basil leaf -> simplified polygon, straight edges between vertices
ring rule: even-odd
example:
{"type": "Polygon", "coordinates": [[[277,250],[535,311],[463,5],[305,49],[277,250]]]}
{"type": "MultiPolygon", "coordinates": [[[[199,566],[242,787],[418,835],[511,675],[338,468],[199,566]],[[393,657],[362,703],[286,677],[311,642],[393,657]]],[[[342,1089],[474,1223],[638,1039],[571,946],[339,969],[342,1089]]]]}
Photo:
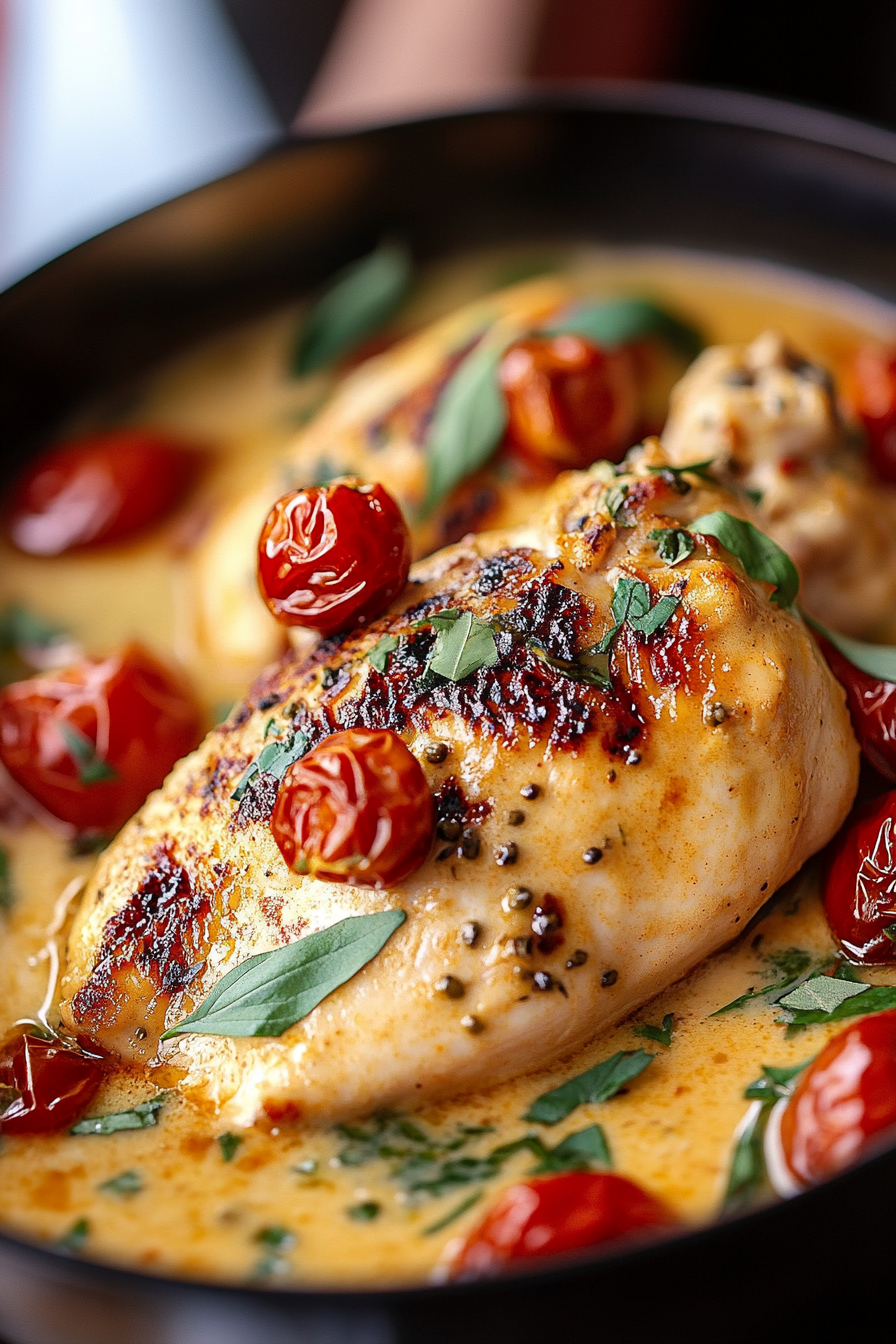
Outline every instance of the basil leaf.
{"type": "Polygon", "coordinates": [[[751,523],[720,510],[702,516],[689,524],[688,530],[694,534],[715,537],[722,546],[739,560],[749,577],[775,586],[770,600],[784,608],[792,607],[799,589],[799,575],[790,557],[775,543],[751,523]]]}
{"type": "Polygon", "coordinates": [[[864,1016],[896,1007],[896,986],[871,986],[867,991],[846,999],[830,1012],[820,1009],[789,1009],[789,1017],[778,1019],[794,1027],[801,1027],[817,1023],[829,1023],[842,1021],[857,1016],[864,1016]]]}
{"type": "Polygon", "coordinates": [[[381,951],[387,940],[406,919],[404,911],[395,909],[366,915],[351,917],[276,950],[254,955],[223,976],[200,1006],[189,1016],[162,1034],[162,1040],[187,1032],[238,1037],[277,1036],[309,1014],[324,998],[350,979],[381,951]]]}
{"type": "Polygon", "coordinates": [[[293,371],[299,375],[313,371],[331,362],[380,328],[397,310],[409,287],[412,271],[411,259],[406,247],[386,242],[371,253],[343,270],[313,307],[302,329],[293,360],[293,371]]]}
{"type": "Polygon", "coordinates": [[[766,1174],[764,1154],[764,1139],[770,1108],[764,1104],[758,1104],[744,1123],[733,1151],[723,1202],[723,1210],[730,1211],[743,1208],[751,1203],[756,1195],[766,1184],[766,1174]]]}
{"type": "Polygon", "coordinates": [[[661,1027],[648,1024],[639,1024],[633,1028],[633,1033],[668,1047],[670,1046],[673,1032],[674,1015],[670,1013],[664,1016],[661,1027]]]}
{"type": "Polygon", "coordinates": [[[118,774],[96,751],[94,743],[84,734],[73,725],[59,720],[57,727],[75,764],[79,782],[87,786],[119,778],[118,774]]]}
{"type": "Polygon", "coordinates": [[[421,1235],[427,1236],[432,1235],[441,1231],[473,1207],[482,1197],[483,1191],[477,1191],[467,1197],[437,1221],[422,1230],[421,1235]]]}
{"type": "Polygon", "coordinates": [[[12,907],[14,899],[14,894],[8,853],[4,847],[0,845],[0,911],[9,911],[12,907]]]}
{"type": "Polygon", "coordinates": [[[657,551],[661,559],[669,566],[673,567],[689,557],[693,552],[695,543],[690,533],[682,529],[674,528],[661,528],[652,530],[649,534],[649,538],[657,543],[657,551]]]}
{"type": "MultiPolygon", "coordinates": [[[[535,656],[548,667],[572,679],[604,689],[610,688],[612,683],[609,673],[609,655],[599,647],[581,652],[571,661],[555,657],[549,654],[539,645],[533,641],[529,641],[529,647],[535,656]]],[[[612,633],[616,633],[616,627],[612,633]]]]}
{"type": "Polygon", "coordinates": [[[629,625],[640,633],[650,636],[660,631],[668,622],[674,614],[680,604],[681,599],[678,595],[666,594],[658,600],[645,616],[629,617],[629,625]]]}
{"type": "Polygon", "coordinates": [[[493,629],[489,624],[475,617],[472,612],[450,609],[436,614],[420,624],[428,624],[437,630],[436,640],[429,655],[424,675],[435,674],[457,683],[482,668],[494,665],[498,660],[498,652],[493,629]]]}
{"type": "Polygon", "coordinates": [[[142,1177],[136,1170],[127,1170],[112,1178],[101,1183],[97,1188],[101,1191],[112,1194],[120,1198],[129,1198],[139,1193],[144,1189],[142,1177]]]}
{"type": "Polygon", "coordinates": [[[569,1135],[553,1149],[546,1149],[541,1161],[531,1169],[530,1174],[560,1173],[566,1171],[587,1170],[592,1162],[598,1162],[607,1167],[612,1167],[612,1159],[603,1129],[600,1125],[594,1124],[578,1132],[569,1135]]]}
{"type": "Polygon", "coordinates": [[[867,992],[872,987],[868,984],[842,980],[827,976],[817,976],[808,980],[778,1001],[780,1007],[790,1010],[818,1010],[828,1015],[847,1000],[867,992]]]}
{"type": "Polygon", "coordinates": [[[771,966],[784,973],[781,979],[762,988],[750,990],[713,1012],[710,1016],[718,1016],[739,1008],[755,1000],[762,1000],[767,1003],[776,1003],[782,994],[798,983],[801,979],[806,978],[812,963],[812,956],[802,948],[787,948],[767,958],[771,966]]]}
{"type": "Polygon", "coordinates": [[[108,1135],[116,1132],[148,1128],[156,1125],[158,1113],[169,1098],[170,1093],[161,1093],[155,1097],[128,1110],[101,1116],[84,1118],[70,1128],[69,1133],[73,1135],[108,1135]]]}
{"type": "Polygon", "coordinates": [[[614,1096],[625,1083],[638,1076],[653,1061],[654,1056],[642,1050],[617,1053],[589,1070],[536,1099],[522,1118],[551,1126],[566,1118],[580,1104],[605,1102],[614,1096]]]}
{"type": "Polygon", "coordinates": [[[631,617],[644,616],[650,609],[650,589],[644,581],[622,576],[617,582],[612,599],[611,608],[618,627],[631,617]]]}
{"type": "Polygon", "coordinates": [[[856,640],[831,631],[805,612],[801,611],[804,620],[814,629],[824,636],[852,664],[869,675],[884,681],[896,683],[896,647],[871,644],[856,640]]]}
{"type": "Polygon", "coordinates": [[[229,1132],[226,1132],[218,1136],[218,1142],[222,1157],[222,1160],[226,1163],[232,1162],[236,1153],[243,1142],[243,1137],[229,1132]]]}
{"type": "Polygon", "coordinates": [[[381,637],[373,648],[367,651],[365,656],[378,672],[385,673],[387,669],[389,655],[399,647],[399,641],[394,635],[386,634],[381,637]]]}
{"type": "Polygon", "coordinates": [[[717,484],[711,470],[716,459],[713,458],[681,466],[663,465],[649,465],[647,469],[653,474],[668,478],[676,484],[681,484],[683,475],[694,475],[703,480],[717,484]]]}
{"type": "Polygon", "coordinates": [[[774,1104],[777,1100],[790,1096],[794,1089],[796,1079],[812,1061],[812,1057],[792,1066],[763,1066],[762,1077],[747,1086],[743,1094],[746,1099],[759,1100],[768,1105],[774,1104]]]}
{"type": "Polygon", "coordinates": [[[603,346],[612,347],[648,337],[657,337],[690,362],[702,350],[704,342],[695,329],[652,301],[639,298],[625,297],[596,303],[581,303],[546,329],[552,332],[569,332],[583,336],[603,346]]]}
{"type": "Polygon", "coordinates": [[[479,345],[465,357],[446,384],[437,402],[426,445],[427,483],[422,512],[425,517],[461,481],[488,461],[497,447],[505,431],[508,416],[506,402],[498,382],[498,366],[504,349],[491,345],[479,345]]]}
{"type": "Polygon", "coordinates": [[[231,796],[232,801],[240,801],[255,778],[262,774],[270,774],[280,782],[289,768],[305,754],[308,746],[308,738],[304,733],[290,733],[286,737],[267,744],[247,769],[231,796]]]}

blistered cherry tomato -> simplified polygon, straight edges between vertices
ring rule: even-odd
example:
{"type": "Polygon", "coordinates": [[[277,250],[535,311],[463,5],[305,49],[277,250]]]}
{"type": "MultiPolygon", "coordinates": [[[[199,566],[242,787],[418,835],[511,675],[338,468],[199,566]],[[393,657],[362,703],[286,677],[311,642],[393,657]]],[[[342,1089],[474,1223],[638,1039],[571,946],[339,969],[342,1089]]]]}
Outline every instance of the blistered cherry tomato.
{"type": "Polygon", "coordinates": [[[138,644],[105,659],[86,659],[66,669],[49,672],[9,685],[0,692],[0,759],[12,778],[54,816],[82,830],[114,831],[138,809],[150,791],[159,786],[176,761],[194,747],[200,735],[200,713],[190,693],[175,675],[138,644]]]}
{"type": "Polygon", "coordinates": [[[435,826],[434,800],[421,766],[398,735],[389,730],[350,729],[332,735],[288,770],[280,787],[270,827],[287,865],[296,872],[309,872],[322,879],[379,887],[394,885],[419,867],[429,854],[435,826]]]}
{"type": "Polygon", "coordinates": [[[896,791],[892,791],[858,809],[853,818],[840,832],[828,852],[824,889],[825,910],[833,933],[852,961],[864,964],[888,964],[896,962],[896,942],[886,931],[896,934],[896,791]]]}
{"type": "Polygon", "coordinates": [[[573,1172],[549,1178],[518,1183],[505,1191],[477,1228],[468,1235],[451,1268],[454,1278],[494,1273],[510,1262],[578,1250],[611,1240],[642,1228],[670,1226],[674,1221],[666,1207],[632,1181],[610,1173],[573,1172]]]}
{"type": "Polygon", "coordinates": [[[125,540],[162,519],[178,504],[195,478],[200,461],[199,454],[159,434],[141,429],[123,429],[102,432],[67,442],[45,452],[25,474],[14,491],[9,528],[12,541],[21,550],[33,555],[53,556],[75,549],[125,540]]]}
{"type": "Polygon", "coordinates": [[[781,1118],[781,1144],[786,1163],[802,1184],[813,1184],[833,1175],[857,1160],[872,1137],[896,1124],[896,1009],[869,1016],[832,1038],[803,1075],[781,1118]]]}
{"type": "Polygon", "coordinates": [[[376,618],[405,586],[411,559],[411,537],[398,506],[382,486],[346,479],[324,486],[297,490],[281,498],[271,510],[262,529],[258,550],[258,578],[261,595],[274,616],[285,625],[304,625],[327,635],[376,618]]]}
{"type": "Polygon", "coordinates": [[[510,441],[523,451],[565,467],[584,467],[603,457],[618,462],[630,446],[638,415],[638,398],[633,364],[626,350],[603,350],[578,335],[564,334],[551,337],[529,337],[512,344],[501,359],[499,375],[508,408],[510,441]]]}
{"type": "Polygon", "coordinates": [[[844,688],[854,730],[866,760],[878,773],[891,782],[896,782],[896,683],[880,680],[860,670],[851,663],[823,636],[816,634],[817,640],[834,675],[844,688]]]}
{"type": "Polygon", "coordinates": [[[869,460],[878,477],[889,482],[896,482],[896,351],[878,346],[866,346],[859,351],[847,382],[854,408],[866,429],[869,460]]]}
{"type": "Polygon", "coordinates": [[[80,1116],[99,1087],[103,1072],[101,1062],[72,1046],[26,1034],[15,1037],[0,1050],[0,1087],[11,1088],[17,1095],[4,1109],[0,1108],[0,1132],[12,1135],[45,1133],[69,1126],[80,1116]]]}

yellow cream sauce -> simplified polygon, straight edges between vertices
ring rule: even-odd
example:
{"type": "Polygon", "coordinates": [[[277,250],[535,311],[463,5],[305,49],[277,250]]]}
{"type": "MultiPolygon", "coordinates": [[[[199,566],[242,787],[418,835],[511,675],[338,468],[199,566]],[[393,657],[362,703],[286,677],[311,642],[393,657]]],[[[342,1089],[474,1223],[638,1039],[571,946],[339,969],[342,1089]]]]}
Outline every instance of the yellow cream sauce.
{"type": "MultiPolygon", "coordinates": [[[[468,1230],[502,1189],[532,1169],[533,1156],[521,1150],[495,1175],[436,1196],[410,1196],[393,1173],[400,1159],[375,1157],[356,1166],[339,1161],[348,1140],[334,1131],[295,1126],[245,1131],[231,1152],[215,1118],[171,1094],[153,1127],[109,1135],[4,1138],[0,1150],[0,1224],[25,1239],[72,1243],[84,1255],[158,1273],[222,1280],[353,1286],[417,1282],[432,1276],[452,1239],[468,1230]],[[448,1214],[475,1195],[475,1202],[443,1227],[448,1214]]],[[[813,877],[803,875],[777,896],[734,946],[711,958],[636,1015],[551,1070],[415,1113],[413,1123],[436,1137],[451,1139],[462,1126],[489,1127],[447,1157],[486,1157],[496,1146],[535,1131],[549,1146],[594,1122],[603,1126],[615,1168],[665,1200],[686,1225],[712,1219],[720,1208],[735,1130],[747,1106],[742,1091],[765,1064],[790,1065],[815,1053],[837,1028],[814,1026],[789,1037],[778,1010],[760,1001],[718,1017],[712,1012],[746,991],[775,981],[774,954],[796,946],[820,961],[834,952],[813,877]],[[652,1065],[609,1103],[581,1106],[556,1127],[538,1126],[521,1118],[535,1097],[622,1049],[654,1052],[652,1065]],[[654,1043],[633,1031],[639,1023],[659,1024],[667,1013],[675,1014],[671,1046],[654,1043]]],[[[203,486],[180,516],[134,544],[56,560],[32,560],[0,545],[0,609],[13,599],[65,627],[86,651],[101,653],[134,636],[190,668],[211,724],[258,670],[251,660],[224,666],[202,649],[183,562],[208,517],[251,486],[326,397],[333,376],[290,377],[287,363],[300,311],[295,307],[211,342],[154,375],[125,419],[186,434],[211,455],[203,486]]],[[[774,326],[839,376],[860,341],[896,338],[896,311],[858,291],[775,268],[677,253],[575,249],[558,253],[485,255],[444,266],[423,281],[401,319],[408,331],[548,261],[572,270],[597,294],[643,293],[666,303],[700,327],[710,342],[742,341],[774,326]]],[[[8,855],[13,902],[0,916],[0,1037],[20,1018],[34,1019],[43,1006],[54,1021],[55,960],[63,955],[66,923],[92,859],[71,854],[68,841],[32,821],[17,827],[0,825],[0,844],[8,855]]],[[[156,1095],[168,1079],[112,1073],[89,1110],[92,1115],[117,1111],[156,1095]]],[[[70,428],[82,431],[110,421],[101,405],[86,409],[70,428]]],[[[865,978],[887,984],[887,973],[870,972],[865,978]]]]}

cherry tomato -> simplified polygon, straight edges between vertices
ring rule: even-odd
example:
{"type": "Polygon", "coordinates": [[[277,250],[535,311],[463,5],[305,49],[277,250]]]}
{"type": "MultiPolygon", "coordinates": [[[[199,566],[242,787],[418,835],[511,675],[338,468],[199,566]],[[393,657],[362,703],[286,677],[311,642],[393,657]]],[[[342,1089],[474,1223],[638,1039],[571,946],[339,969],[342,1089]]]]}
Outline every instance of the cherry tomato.
{"type": "Polygon", "coordinates": [[[258,578],[261,595],[274,616],[285,625],[304,625],[327,635],[373,620],[406,585],[411,557],[411,537],[398,506],[380,484],[368,485],[347,478],[324,486],[297,490],[281,498],[271,510],[262,529],[258,550],[258,578]]]}
{"type": "Polygon", "coordinates": [[[13,1038],[0,1052],[0,1087],[12,1088],[18,1095],[0,1113],[0,1133],[20,1135],[43,1133],[67,1127],[79,1117],[99,1087],[103,1071],[101,1062],[72,1046],[26,1034],[13,1038]]]}
{"type": "Polygon", "coordinates": [[[159,521],[177,505],[194,480],[200,461],[199,454],[157,433],[139,429],[109,430],[69,441],[45,452],[22,477],[13,495],[9,528],[12,540],[19,549],[31,555],[53,556],[76,549],[121,541],[159,521]]]}
{"type": "Polygon", "coordinates": [[[199,711],[187,689],[169,670],[138,644],[105,659],[86,659],[66,669],[49,672],[9,685],[0,692],[0,759],[12,778],[51,814],[81,830],[114,831],[137,810],[151,790],[159,786],[176,761],[196,744],[200,735],[199,711]]]}
{"type": "Polygon", "coordinates": [[[638,415],[638,400],[633,363],[625,349],[605,351],[578,335],[564,334],[551,337],[528,337],[509,346],[500,363],[499,376],[508,406],[510,441],[523,451],[565,467],[584,467],[601,458],[619,461],[630,446],[638,415]]]}
{"type": "Polygon", "coordinates": [[[852,961],[864,964],[888,964],[896,962],[896,942],[884,931],[889,928],[896,934],[896,790],[857,809],[851,822],[842,829],[829,850],[824,885],[825,910],[833,933],[852,961]]]}
{"type": "Polygon", "coordinates": [[[824,637],[816,633],[816,638],[832,671],[845,690],[853,727],[864,756],[870,765],[887,780],[896,783],[896,683],[880,680],[858,669],[847,659],[824,637]]]}
{"type": "Polygon", "coordinates": [[[394,885],[419,867],[428,856],[435,828],[435,803],[421,767],[399,736],[390,730],[351,729],[334,734],[289,769],[280,788],[271,821],[272,833],[288,866],[296,872],[309,872],[322,879],[379,887],[394,885]]]}
{"type": "Polygon", "coordinates": [[[832,1038],[803,1075],[781,1118],[781,1139],[783,1154],[792,1172],[803,1184],[813,1184],[831,1176],[857,1160],[873,1136],[896,1124],[896,1010],[888,1010],[863,1019],[832,1038]]]}
{"type": "Polygon", "coordinates": [[[643,1228],[670,1226],[674,1222],[666,1207],[632,1181],[610,1173],[573,1172],[549,1178],[518,1183],[505,1191],[478,1227],[468,1235],[451,1268],[454,1278],[494,1273],[509,1262],[578,1250],[604,1242],[643,1228]]]}
{"type": "Polygon", "coordinates": [[[868,458],[877,475],[884,481],[896,482],[896,351],[878,346],[867,346],[858,351],[848,382],[854,407],[866,430],[868,442],[868,458]]]}

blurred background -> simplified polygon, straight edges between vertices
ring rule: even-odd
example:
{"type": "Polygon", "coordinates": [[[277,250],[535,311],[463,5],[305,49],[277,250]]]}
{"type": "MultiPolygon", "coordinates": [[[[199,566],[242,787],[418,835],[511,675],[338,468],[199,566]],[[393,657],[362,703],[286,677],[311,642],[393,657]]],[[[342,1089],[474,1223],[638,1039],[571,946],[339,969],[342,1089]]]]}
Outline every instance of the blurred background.
{"type": "Polygon", "coordinates": [[[317,135],[499,99],[538,86],[595,79],[683,81],[787,97],[896,127],[896,4],[891,0],[809,6],[802,0],[490,0],[0,0],[0,287],[6,286],[75,244],[129,216],[242,165],[289,133],[317,135]]]}

